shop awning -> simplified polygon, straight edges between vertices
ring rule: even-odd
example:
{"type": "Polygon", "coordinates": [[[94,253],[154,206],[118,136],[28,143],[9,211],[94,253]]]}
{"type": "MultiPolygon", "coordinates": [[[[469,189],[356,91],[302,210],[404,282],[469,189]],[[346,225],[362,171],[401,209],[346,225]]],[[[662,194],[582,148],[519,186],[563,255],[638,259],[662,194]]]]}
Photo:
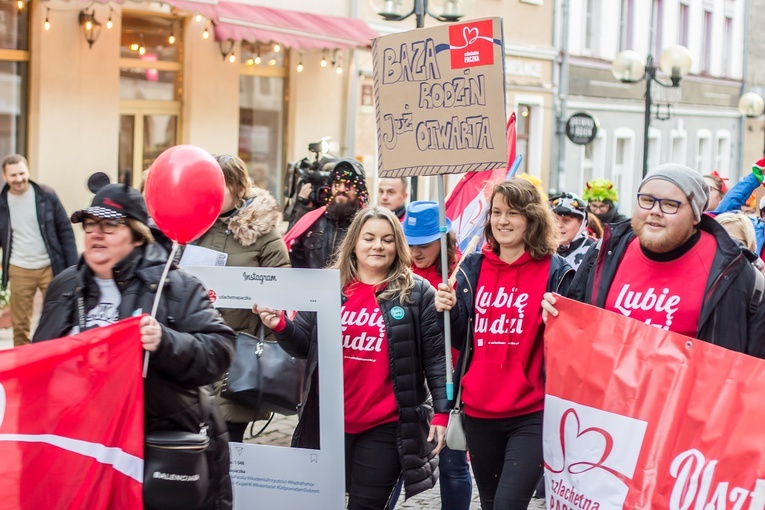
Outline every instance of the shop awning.
{"type": "Polygon", "coordinates": [[[186,12],[203,15],[214,23],[215,40],[224,41],[230,39],[252,41],[276,42],[293,49],[302,50],[365,47],[371,45],[371,39],[380,36],[362,20],[351,18],[316,14],[223,1],[208,0],[200,1],[162,0],[163,2],[186,12]]]}

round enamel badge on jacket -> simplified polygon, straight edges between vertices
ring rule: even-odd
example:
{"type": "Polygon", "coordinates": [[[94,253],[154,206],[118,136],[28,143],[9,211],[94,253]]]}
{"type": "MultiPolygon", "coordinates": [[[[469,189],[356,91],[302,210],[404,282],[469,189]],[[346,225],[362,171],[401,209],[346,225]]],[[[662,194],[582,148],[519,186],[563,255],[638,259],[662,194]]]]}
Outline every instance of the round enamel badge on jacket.
{"type": "Polygon", "coordinates": [[[400,320],[405,316],[405,312],[403,308],[399,306],[397,306],[391,309],[391,315],[394,319],[399,320],[400,320]]]}

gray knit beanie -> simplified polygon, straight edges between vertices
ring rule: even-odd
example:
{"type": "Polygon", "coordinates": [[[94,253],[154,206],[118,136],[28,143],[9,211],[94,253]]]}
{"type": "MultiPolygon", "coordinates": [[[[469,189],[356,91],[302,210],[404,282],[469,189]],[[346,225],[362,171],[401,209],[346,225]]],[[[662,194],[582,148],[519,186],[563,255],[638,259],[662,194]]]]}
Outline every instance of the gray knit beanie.
{"type": "Polygon", "coordinates": [[[642,181],[639,187],[638,192],[648,181],[659,179],[667,181],[677,186],[683,192],[691,206],[696,221],[700,221],[701,215],[705,209],[709,199],[709,189],[707,184],[701,175],[690,168],[683,165],[672,163],[667,163],[654,168],[642,181]]]}

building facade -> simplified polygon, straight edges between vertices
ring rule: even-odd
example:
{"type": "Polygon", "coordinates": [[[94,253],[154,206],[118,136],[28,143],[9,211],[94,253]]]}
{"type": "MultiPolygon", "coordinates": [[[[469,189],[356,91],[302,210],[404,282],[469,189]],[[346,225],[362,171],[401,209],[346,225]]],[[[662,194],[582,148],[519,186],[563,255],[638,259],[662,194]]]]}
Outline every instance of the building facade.
{"type": "MultiPolygon", "coordinates": [[[[746,0],[559,0],[559,8],[568,1],[569,13],[568,51],[570,67],[566,101],[569,115],[579,111],[588,112],[599,120],[599,128],[596,139],[586,146],[567,143],[559,180],[561,189],[581,193],[587,181],[593,178],[608,178],[614,182],[620,196],[620,209],[629,215],[642,172],[644,122],[646,82],[623,83],[616,80],[611,73],[611,64],[619,52],[632,49],[642,56],[653,55],[657,65],[663,50],[674,45],[683,45],[690,50],[693,63],[689,74],[682,79],[679,88],[666,88],[654,83],[652,87],[654,105],[649,133],[648,154],[649,168],[665,162],[682,163],[706,175],[715,170],[735,182],[741,174],[743,165],[740,150],[741,116],[737,110],[743,79],[746,0]]],[[[658,79],[669,84],[669,77],[659,72],[658,79]]]]}

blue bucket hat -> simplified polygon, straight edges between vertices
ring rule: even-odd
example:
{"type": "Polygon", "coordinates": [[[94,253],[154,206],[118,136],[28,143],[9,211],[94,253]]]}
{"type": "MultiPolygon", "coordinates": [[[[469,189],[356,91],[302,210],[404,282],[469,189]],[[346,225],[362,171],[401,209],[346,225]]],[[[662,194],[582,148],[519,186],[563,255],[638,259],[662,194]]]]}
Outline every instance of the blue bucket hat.
{"type": "MultiPolygon", "coordinates": [[[[440,238],[439,223],[439,212],[438,203],[433,201],[414,201],[409,204],[405,218],[403,222],[403,230],[408,245],[413,246],[428,244],[440,238]]],[[[451,228],[451,221],[446,217],[446,221],[447,233],[451,228]]]]}

